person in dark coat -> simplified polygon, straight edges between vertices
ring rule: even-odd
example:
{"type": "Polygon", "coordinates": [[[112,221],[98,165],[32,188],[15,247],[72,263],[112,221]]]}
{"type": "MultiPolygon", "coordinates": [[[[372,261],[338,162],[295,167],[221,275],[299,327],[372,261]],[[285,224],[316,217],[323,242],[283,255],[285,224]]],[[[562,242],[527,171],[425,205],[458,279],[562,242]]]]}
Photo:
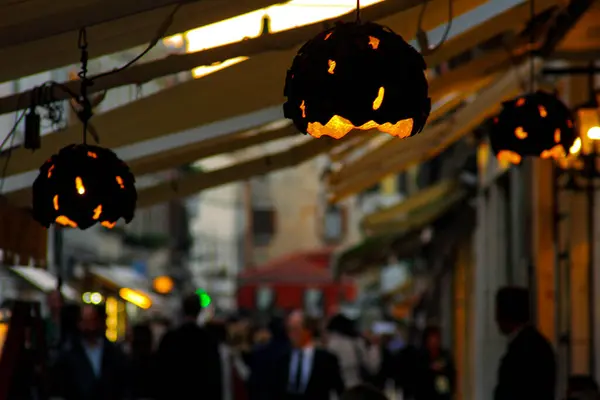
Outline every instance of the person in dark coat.
{"type": "Polygon", "coordinates": [[[59,392],[64,400],[122,400],[130,397],[128,378],[128,365],[126,357],[119,347],[105,338],[105,328],[106,315],[103,306],[86,305],[81,308],[81,314],[78,325],[79,329],[79,337],[73,337],[69,346],[62,349],[55,367],[57,374],[56,378],[59,385],[59,392]]]}
{"type": "Polygon", "coordinates": [[[190,294],[183,299],[182,307],[184,316],[184,321],[182,325],[164,335],[159,346],[156,359],[158,368],[157,390],[156,397],[163,400],[186,399],[196,393],[203,400],[222,400],[222,393],[221,362],[218,343],[206,329],[198,325],[197,320],[202,309],[199,296],[195,294],[190,294]]]}
{"type": "Polygon", "coordinates": [[[249,383],[249,390],[250,400],[276,400],[272,388],[272,378],[276,373],[275,368],[276,362],[282,358],[291,351],[291,345],[285,330],[285,324],[283,318],[275,317],[269,322],[269,329],[271,334],[271,338],[268,343],[260,345],[254,348],[249,359],[250,374],[249,383]]]}
{"type": "Polygon", "coordinates": [[[496,322],[501,332],[508,337],[509,343],[506,351],[500,362],[498,373],[497,385],[495,389],[494,400],[556,400],[555,392],[556,382],[556,366],[555,355],[549,341],[530,323],[530,311],[529,292],[526,288],[512,287],[503,287],[496,294],[496,322]]]}
{"type": "Polygon", "coordinates": [[[387,397],[380,390],[375,387],[368,384],[363,383],[353,387],[342,394],[340,400],[387,400],[387,397]]]}
{"type": "Polygon", "coordinates": [[[132,332],[131,351],[130,358],[131,372],[132,394],[134,399],[151,399],[154,395],[154,383],[158,377],[156,375],[156,370],[155,359],[153,351],[153,336],[151,328],[148,324],[138,324],[133,327],[132,332]]]}
{"type": "Polygon", "coordinates": [[[442,348],[441,328],[434,326],[430,326],[423,331],[422,347],[417,357],[415,368],[416,373],[414,377],[415,381],[413,397],[416,400],[452,400],[455,390],[456,372],[453,360],[449,352],[442,348]]]}
{"type": "Polygon", "coordinates": [[[340,396],[344,389],[344,385],[341,375],[340,368],[337,358],[329,352],[315,346],[315,333],[318,328],[318,323],[297,310],[291,314],[288,320],[288,333],[294,349],[277,362],[277,373],[273,378],[273,384],[277,386],[277,400],[329,400],[333,391],[340,396]]]}

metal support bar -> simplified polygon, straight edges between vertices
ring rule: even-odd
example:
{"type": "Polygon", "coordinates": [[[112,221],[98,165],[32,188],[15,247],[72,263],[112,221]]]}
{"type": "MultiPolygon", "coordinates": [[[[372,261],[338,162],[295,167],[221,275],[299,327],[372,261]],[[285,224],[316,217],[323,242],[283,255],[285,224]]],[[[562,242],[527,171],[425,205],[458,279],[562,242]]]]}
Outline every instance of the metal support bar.
{"type": "Polygon", "coordinates": [[[589,66],[587,67],[569,67],[559,68],[549,67],[541,69],[544,75],[559,75],[557,76],[566,75],[581,75],[600,74],[600,67],[593,67],[589,66]]]}

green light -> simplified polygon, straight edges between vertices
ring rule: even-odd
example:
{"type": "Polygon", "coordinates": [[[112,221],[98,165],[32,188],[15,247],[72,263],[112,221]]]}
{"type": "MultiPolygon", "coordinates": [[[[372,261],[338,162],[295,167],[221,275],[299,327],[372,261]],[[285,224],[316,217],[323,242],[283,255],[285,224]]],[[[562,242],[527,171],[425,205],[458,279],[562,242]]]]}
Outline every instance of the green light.
{"type": "Polygon", "coordinates": [[[201,289],[197,289],[195,293],[198,295],[202,309],[207,307],[211,304],[212,300],[211,298],[205,290],[201,289]]]}

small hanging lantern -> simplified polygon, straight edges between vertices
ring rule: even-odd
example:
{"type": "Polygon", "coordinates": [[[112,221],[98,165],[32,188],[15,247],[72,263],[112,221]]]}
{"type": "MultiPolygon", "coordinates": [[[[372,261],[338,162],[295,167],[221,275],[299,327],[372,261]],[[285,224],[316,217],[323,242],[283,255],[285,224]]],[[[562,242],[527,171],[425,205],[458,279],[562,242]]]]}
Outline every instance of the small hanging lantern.
{"type": "Polygon", "coordinates": [[[284,95],[288,98],[283,107],[285,117],[291,119],[299,130],[315,137],[328,136],[339,139],[354,129],[365,130],[375,129],[404,139],[421,131],[429,116],[431,105],[425,73],[426,66],[423,56],[401,37],[389,29],[374,23],[358,22],[340,23],[309,41],[300,49],[287,73],[284,95]]]}
{"type": "Polygon", "coordinates": [[[83,125],[83,144],[73,144],[63,148],[40,167],[40,172],[32,187],[33,203],[33,217],[46,228],[55,223],[59,225],[84,230],[97,223],[107,228],[114,228],[118,219],[123,218],[128,223],[133,219],[137,200],[134,177],[126,163],[119,159],[115,153],[108,149],[87,144],[88,121],[92,116],[92,105],[86,91],[94,83],[87,75],[88,56],[86,30],[82,28],[79,34],[79,48],[81,52],[81,71],[78,75],[81,81],[81,96],[72,95],[75,102],[79,107],[77,114],[83,125]]]}
{"type": "Polygon", "coordinates": [[[127,165],[116,156],[111,150],[95,146],[82,144],[66,146],[42,165],[39,175],[33,185],[33,217],[45,227],[55,224],[84,230],[97,223],[107,228],[114,227],[118,219],[124,218],[127,223],[133,219],[137,197],[134,177],[127,165]]]}
{"type": "Polygon", "coordinates": [[[499,115],[494,118],[490,133],[490,140],[492,148],[498,160],[518,164],[527,156],[558,159],[565,156],[573,145],[577,136],[573,116],[565,104],[553,94],[541,91],[531,93],[503,103],[503,108],[499,115]]]}

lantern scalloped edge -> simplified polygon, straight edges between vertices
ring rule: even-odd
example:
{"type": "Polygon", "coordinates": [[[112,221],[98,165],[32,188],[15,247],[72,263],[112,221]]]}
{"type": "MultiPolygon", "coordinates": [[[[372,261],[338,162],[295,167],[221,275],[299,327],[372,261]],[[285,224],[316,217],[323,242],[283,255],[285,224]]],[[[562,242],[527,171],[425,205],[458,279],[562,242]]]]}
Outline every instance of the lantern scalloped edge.
{"type": "Polygon", "coordinates": [[[542,91],[538,91],[502,103],[502,110],[492,121],[489,137],[492,149],[499,160],[505,161],[515,164],[519,164],[523,158],[529,156],[558,159],[567,155],[577,136],[573,115],[566,105],[555,95],[542,91]]]}
{"type": "Polygon", "coordinates": [[[284,95],[288,98],[283,107],[285,117],[292,120],[298,129],[315,137],[330,136],[339,139],[354,129],[375,129],[402,138],[414,135],[423,129],[431,109],[431,101],[428,95],[428,83],[425,75],[426,65],[422,55],[401,37],[387,28],[376,23],[338,23],[335,27],[321,33],[309,41],[300,49],[287,73],[284,95]]]}
{"type": "Polygon", "coordinates": [[[128,223],[133,219],[137,200],[137,195],[134,177],[126,163],[119,159],[113,151],[97,146],[80,144],[67,146],[54,155],[40,167],[38,176],[33,185],[33,217],[45,227],[55,224],[84,230],[97,223],[108,228],[114,227],[118,219],[122,218],[128,223]]]}

